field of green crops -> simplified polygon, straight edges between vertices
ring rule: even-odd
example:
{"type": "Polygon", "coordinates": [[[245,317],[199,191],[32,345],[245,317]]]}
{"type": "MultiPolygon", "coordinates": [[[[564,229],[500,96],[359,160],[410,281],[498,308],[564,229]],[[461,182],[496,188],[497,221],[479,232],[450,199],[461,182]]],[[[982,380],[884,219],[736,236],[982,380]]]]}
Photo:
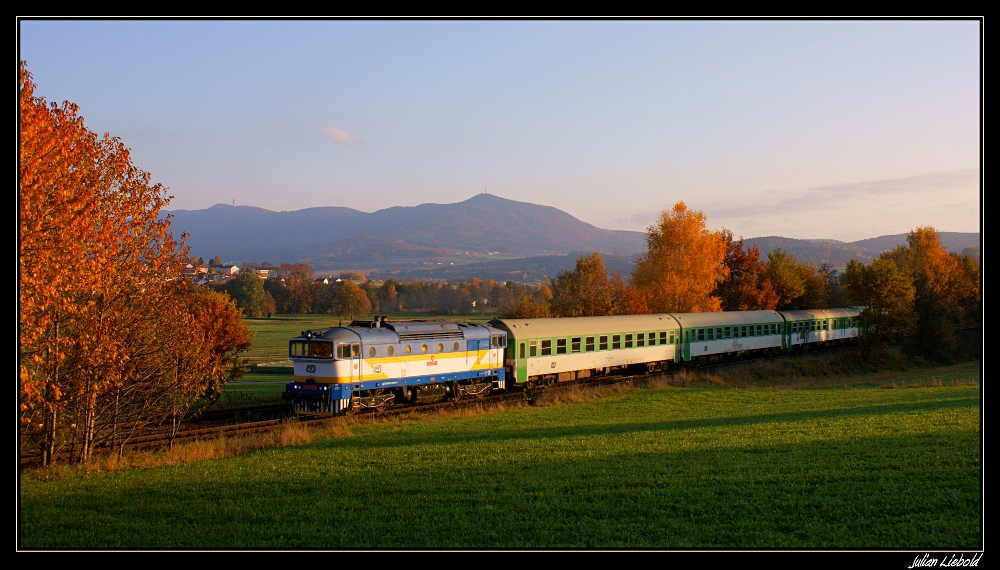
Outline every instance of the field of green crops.
{"type": "Polygon", "coordinates": [[[946,386],[911,388],[736,389],[707,387],[642,389],[596,399],[467,415],[447,415],[382,423],[349,425],[342,435],[316,438],[311,443],[171,466],[97,473],[66,469],[23,473],[20,478],[19,545],[23,548],[400,548],[595,548],[851,548],[982,549],[981,420],[979,386],[946,386]]]}

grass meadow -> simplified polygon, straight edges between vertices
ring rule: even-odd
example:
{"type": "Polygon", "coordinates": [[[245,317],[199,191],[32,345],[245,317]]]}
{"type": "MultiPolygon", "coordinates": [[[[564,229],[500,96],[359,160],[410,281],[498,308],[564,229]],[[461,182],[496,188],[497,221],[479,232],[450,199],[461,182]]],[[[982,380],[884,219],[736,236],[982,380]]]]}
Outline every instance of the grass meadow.
{"type": "Polygon", "coordinates": [[[291,427],[279,437],[288,445],[199,461],[191,449],[179,460],[124,469],[57,467],[20,474],[19,547],[24,548],[824,548],[982,549],[981,417],[978,363],[950,367],[845,376],[830,375],[811,384],[804,379],[791,389],[753,384],[754,373],[743,374],[742,387],[725,386],[713,375],[681,375],[644,389],[611,389],[597,398],[581,390],[547,398],[536,405],[484,412],[458,410],[446,414],[370,423],[338,418],[317,429],[291,427]]]}

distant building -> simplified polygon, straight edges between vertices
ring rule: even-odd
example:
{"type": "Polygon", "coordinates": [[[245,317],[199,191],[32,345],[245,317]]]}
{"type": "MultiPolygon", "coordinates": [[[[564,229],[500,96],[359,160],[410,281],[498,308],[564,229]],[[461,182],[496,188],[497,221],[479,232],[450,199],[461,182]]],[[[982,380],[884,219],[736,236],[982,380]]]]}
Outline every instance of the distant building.
{"type": "Polygon", "coordinates": [[[222,275],[227,275],[234,276],[239,274],[240,270],[239,266],[227,264],[221,265],[212,265],[211,268],[215,270],[217,274],[222,275]]]}

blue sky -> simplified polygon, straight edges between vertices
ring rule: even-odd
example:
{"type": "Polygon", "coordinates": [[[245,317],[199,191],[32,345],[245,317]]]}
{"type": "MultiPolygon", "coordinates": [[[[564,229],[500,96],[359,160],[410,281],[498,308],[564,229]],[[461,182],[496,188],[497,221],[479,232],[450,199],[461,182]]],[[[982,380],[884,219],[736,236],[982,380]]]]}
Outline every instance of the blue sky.
{"type": "Polygon", "coordinates": [[[707,214],[709,228],[728,227],[738,235],[855,240],[931,225],[942,231],[979,231],[981,58],[980,21],[377,21],[19,20],[19,47],[42,97],[76,102],[90,129],[118,136],[131,148],[134,163],[170,189],[172,209],[202,209],[221,202],[284,210],[337,205],[371,212],[385,207],[462,201],[485,189],[501,197],[553,206],[602,228],[641,230],[679,199],[707,214]]]}

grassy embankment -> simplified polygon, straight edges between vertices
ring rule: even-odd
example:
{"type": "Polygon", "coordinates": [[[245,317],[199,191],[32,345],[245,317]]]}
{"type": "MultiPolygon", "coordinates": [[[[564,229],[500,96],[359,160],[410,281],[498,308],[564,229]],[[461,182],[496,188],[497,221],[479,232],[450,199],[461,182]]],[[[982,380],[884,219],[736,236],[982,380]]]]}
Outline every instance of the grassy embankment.
{"type": "Polygon", "coordinates": [[[486,413],[460,412],[431,417],[364,424],[340,418],[315,431],[293,428],[276,437],[297,445],[211,460],[99,473],[64,467],[26,473],[21,478],[20,545],[24,547],[682,547],[768,548],[807,547],[966,549],[982,547],[979,363],[888,372],[838,372],[821,358],[813,365],[762,363],[729,373],[673,375],[650,389],[605,389],[601,399],[582,389],[550,398],[539,405],[486,413]],[[785,383],[768,376],[768,367],[785,367],[785,383]],[[795,365],[815,368],[796,377],[795,365]]]}

